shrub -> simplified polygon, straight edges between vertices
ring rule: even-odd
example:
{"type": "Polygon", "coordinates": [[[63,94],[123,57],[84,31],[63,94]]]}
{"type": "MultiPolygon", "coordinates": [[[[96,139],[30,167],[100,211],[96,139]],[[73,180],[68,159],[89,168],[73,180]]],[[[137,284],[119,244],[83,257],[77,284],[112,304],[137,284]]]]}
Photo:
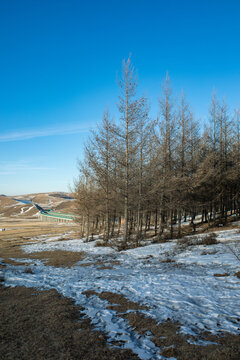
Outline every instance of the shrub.
{"type": "Polygon", "coordinates": [[[119,242],[117,245],[117,251],[119,251],[119,252],[127,249],[128,247],[126,243],[122,241],[123,242],[119,242]]]}
{"type": "Polygon", "coordinates": [[[95,247],[106,247],[111,246],[109,243],[103,240],[98,240],[97,242],[96,240],[95,247]]]}
{"type": "Polygon", "coordinates": [[[171,263],[176,261],[174,259],[167,257],[169,258],[167,258],[164,260],[162,260],[162,263],[171,263]]]}
{"type": "Polygon", "coordinates": [[[214,276],[217,277],[225,277],[229,276],[229,273],[225,273],[221,274],[219,273],[215,273],[214,276]]]}
{"type": "Polygon", "coordinates": [[[210,251],[204,251],[206,250],[202,251],[201,255],[213,255],[217,253],[217,251],[216,250],[210,251]]]}
{"type": "Polygon", "coordinates": [[[184,238],[178,240],[177,242],[182,248],[186,248],[186,247],[195,245],[199,243],[200,239],[198,236],[190,236],[186,237],[182,237],[184,238]]]}
{"type": "Polygon", "coordinates": [[[153,244],[157,244],[166,243],[170,240],[169,239],[161,237],[155,237],[152,241],[153,244]]]}
{"type": "Polygon", "coordinates": [[[236,275],[239,279],[240,277],[240,271],[239,271],[235,273],[235,277],[236,275]]]}
{"type": "Polygon", "coordinates": [[[202,238],[202,242],[199,244],[206,245],[213,245],[218,243],[216,234],[214,233],[210,233],[208,234],[204,237],[202,238]]]}
{"type": "Polygon", "coordinates": [[[29,267],[27,267],[24,271],[24,272],[29,274],[33,274],[33,272],[31,268],[29,267]]]}
{"type": "Polygon", "coordinates": [[[183,248],[187,248],[188,246],[201,245],[210,245],[217,244],[218,242],[216,238],[217,238],[215,233],[209,233],[203,237],[201,236],[190,236],[179,239],[177,243],[183,248]]]}

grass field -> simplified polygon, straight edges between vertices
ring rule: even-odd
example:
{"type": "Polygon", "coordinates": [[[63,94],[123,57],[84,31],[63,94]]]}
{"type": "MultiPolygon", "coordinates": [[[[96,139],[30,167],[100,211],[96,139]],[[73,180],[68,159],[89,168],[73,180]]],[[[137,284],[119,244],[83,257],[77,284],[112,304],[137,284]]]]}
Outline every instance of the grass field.
{"type": "Polygon", "coordinates": [[[12,240],[20,242],[28,241],[29,239],[33,239],[37,237],[45,235],[49,237],[49,236],[60,235],[64,235],[72,231],[71,239],[75,236],[74,233],[77,235],[77,226],[73,223],[51,223],[43,222],[37,219],[24,219],[4,218],[0,218],[0,229],[5,229],[5,231],[0,231],[0,241],[12,241],[12,240]]]}

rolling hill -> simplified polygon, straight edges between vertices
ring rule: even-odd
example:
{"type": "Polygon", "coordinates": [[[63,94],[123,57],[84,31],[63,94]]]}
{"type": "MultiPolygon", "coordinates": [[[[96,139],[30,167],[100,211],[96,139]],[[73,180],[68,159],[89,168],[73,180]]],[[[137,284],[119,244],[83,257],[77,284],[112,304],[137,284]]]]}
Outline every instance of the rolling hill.
{"type": "Polygon", "coordinates": [[[59,212],[66,213],[70,213],[70,214],[74,212],[74,205],[75,201],[72,194],[63,192],[55,192],[53,193],[41,193],[21,195],[11,196],[0,195],[0,217],[28,218],[37,217],[39,210],[33,205],[36,204],[45,209],[50,209],[55,210],[59,212]]]}

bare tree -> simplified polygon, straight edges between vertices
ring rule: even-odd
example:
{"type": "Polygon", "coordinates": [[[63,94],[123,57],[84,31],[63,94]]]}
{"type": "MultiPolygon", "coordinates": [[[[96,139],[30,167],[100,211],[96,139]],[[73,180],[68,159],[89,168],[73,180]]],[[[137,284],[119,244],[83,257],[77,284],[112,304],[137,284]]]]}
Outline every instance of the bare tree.
{"type": "Polygon", "coordinates": [[[130,195],[133,189],[135,181],[133,174],[134,164],[137,150],[136,145],[137,126],[138,104],[136,97],[137,81],[134,68],[129,57],[127,61],[124,60],[122,66],[122,75],[119,81],[120,94],[119,99],[119,104],[118,106],[120,114],[121,125],[118,129],[117,133],[120,144],[121,142],[120,148],[124,149],[124,156],[122,164],[123,168],[124,210],[124,242],[126,243],[129,237],[129,215],[130,195]]]}
{"type": "Polygon", "coordinates": [[[154,122],[149,119],[149,106],[146,97],[137,97],[137,83],[136,72],[129,58],[123,61],[121,77],[119,81],[120,94],[118,106],[120,117],[116,124],[111,120],[108,110],[104,112],[102,122],[91,134],[85,148],[85,157],[79,168],[80,176],[75,187],[81,232],[89,239],[90,234],[103,232],[106,243],[115,233],[115,225],[118,221],[117,235],[123,230],[124,247],[136,234],[136,243],[149,230],[160,237],[166,232],[172,238],[174,234],[175,225],[178,221],[178,237],[182,232],[182,218],[190,217],[194,232],[196,226],[194,221],[196,214],[202,213],[202,220],[209,223],[219,216],[227,218],[228,214],[240,214],[239,199],[240,187],[239,183],[240,171],[240,112],[238,108],[232,117],[225,101],[219,102],[213,93],[209,114],[209,122],[201,133],[192,111],[182,91],[179,104],[174,100],[168,74],[164,81],[159,102],[160,111],[159,118],[154,122]],[[120,227],[124,220],[124,229],[120,227]]]}
{"type": "Polygon", "coordinates": [[[160,210],[161,214],[160,219],[160,224],[159,228],[160,234],[162,233],[164,224],[167,219],[171,220],[170,221],[171,237],[173,233],[173,185],[175,165],[175,144],[176,136],[176,120],[174,111],[174,104],[172,100],[172,90],[170,84],[170,79],[167,72],[165,80],[162,87],[162,93],[161,97],[159,101],[160,109],[160,118],[158,123],[160,131],[159,132],[159,141],[160,149],[159,153],[160,157],[159,160],[161,164],[160,168],[160,172],[159,176],[162,177],[157,186],[159,186],[158,192],[160,195],[160,210]]]}
{"type": "Polygon", "coordinates": [[[111,130],[112,125],[111,124],[109,112],[106,110],[103,115],[102,123],[98,127],[98,131],[92,131],[91,136],[85,148],[85,155],[88,166],[91,170],[92,175],[100,191],[102,191],[104,198],[103,197],[104,228],[104,237],[105,241],[109,240],[110,229],[111,207],[111,202],[113,194],[113,178],[112,180],[113,172],[113,138],[111,130]]]}

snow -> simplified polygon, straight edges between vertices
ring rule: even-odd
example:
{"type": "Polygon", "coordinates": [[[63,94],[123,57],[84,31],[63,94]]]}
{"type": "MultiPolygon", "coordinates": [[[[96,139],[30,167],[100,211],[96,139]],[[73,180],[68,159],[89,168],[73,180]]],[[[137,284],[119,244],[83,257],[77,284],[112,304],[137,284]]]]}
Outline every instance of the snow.
{"type": "Polygon", "coordinates": [[[34,205],[30,207],[25,211],[25,213],[28,212],[35,207],[34,205]]]}
{"type": "Polygon", "coordinates": [[[35,207],[33,206],[27,208],[25,207],[21,208],[21,214],[24,214],[28,212],[35,207]]]}
{"type": "MultiPolygon", "coordinates": [[[[148,310],[137,310],[161,323],[169,319],[182,323],[181,332],[188,334],[196,334],[207,330],[214,334],[225,332],[240,334],[240,279],[233,275],[240,269],[240,263],[227,247],[226,242],[232,246],[240,246],[240,233],[236,230],[217,232],[218,244],[206,246],[202,245],[191,246],[181,251],[177,245],[177,240],[162,244],[154,244],[130,250],[119,252],[109,247],[95,247],[96,241],[86,243],[81,239],[58,242],[56,238],[42,239],[36,243],[23,246],[24,253],[44,251],[64,250],[78,252],[85,252],[85,258],[72,268],[57,268],[46,266],[39,260],[25,260],[33,270],[33,274],[25,273],[24,266],[18,266],[8,265],[4,272],[6,286],[17,286],[21,285],[43,289],[55,288],[62,295],[73,298],[76,303],[84,307],[86,316],[90,317],[95,328],[104,331],[107,335],[109,343],[120,340],[122,347],[131,349],[142,359],[162,359],[160,351],[151,340],[151,334],[140,335],[132,329],[127,320],[117,316],[117,312],[106,307],[110,304],[95,295],[88,298],[81,293],[87,290],[93,290],[97,292],[108,291],[124,295],[128,300],[149,306],[148,310]],[[95,263],[100,260],[106,262],[118,260],[119,264],[112,265],[112,269],[102,269],[95,263]],[[77,266],[86,262],[93,264],[87,267],[77,266]],[[219,277],[213,275],[217,273],[221,275],[228,272],[229,276],[219,277]],[[168,258],[172,258],[173,262],[163,262],[168,258]]],[[[198,344],[205,344],[199,340],[198,344]]]]}
{"type": "Polygon", "coordinates": [[[240,241],[240,231],[235,229],[232,230],[224,231],[223,230],[218,232],[218,236],[217,240],[221,242],[234,241],[240,241]]]}

